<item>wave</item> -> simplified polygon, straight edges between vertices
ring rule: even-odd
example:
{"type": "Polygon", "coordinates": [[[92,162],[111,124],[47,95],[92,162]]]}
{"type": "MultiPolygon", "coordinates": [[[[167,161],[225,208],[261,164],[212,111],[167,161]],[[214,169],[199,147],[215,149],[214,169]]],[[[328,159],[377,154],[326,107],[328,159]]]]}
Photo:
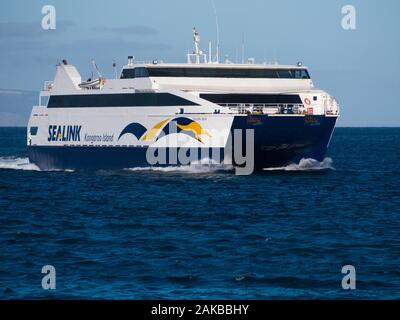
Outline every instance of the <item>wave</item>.
{"type": "MultiPolygon", "coordinates": [[[[151,166],[147,167],[139,167],[127,168],[124,170],[133,171],[148,171],[169,172],[196,173],[201,174],[223,172],[231,172],[235,168],[231,165],[218,163],[210,159],[202,159],[202,160],[194,162],[188,165],[182,165],[163,167],[155,167],[151,166]]],[[[264,168],[263,171],[303,171],[326,170],[328,169],[335,170],[332,164],[333,162],[331,158],[326,158],[320,162],[311,158],[302,159],[298,164],[292,164],[282,167],[264,168]]],[[[41,169],[34,164],[29,162],[29,158],[9,157],[0,157],[0,169],[26,170],[33,171],[41,171],[41,169]]],[[[75,170],[59,170],[55,169],[49,171],[61,171],[72,172],[75,170]]]]}
{"type": "Polygon", "coordinates": [[[131,171],[149,171],[168,172],[175,173],[173,172],[194,173],[212,173],[228,171],[233,171],[234,167],[231,165],[218,163],[211,159],[202,159],[202,160],[190,163],[189,165],[180,165],[164,167],[137,167],[124,169],[131,171]]]}
{"type": "Polygon", "coordinates": [[[28,158],[23,158],[15,157],[9,156],[11,157],[0,157],[0,169],[24,170],[31,171],[57,171],[70,172],[74,172],[74,170],[70,169],[61,169],[41,170],[39,167],[32,163],[30,163],[28,158]]]}
{"type": "Polygon", "coordinates": [[[8,169],[21,170],[40,171],[39,167],[38,167],[34,164],[30,163],[28,158],[5,157],[4,157],[0,157],[0,169],[8,169]]]}
{"type": "Polygon", "coordinates": [[[280,167],[269,168],[265,168],[262,170],[269,171],[304,171],[323,170],[332,169],[330,170],[335,170],[332,164],[333,164],[333,160],[331,158],[327,157],[322,161],[321,162],[311,158],[302,158],[298,164],[290,164],[286,166],[280,167]]]}

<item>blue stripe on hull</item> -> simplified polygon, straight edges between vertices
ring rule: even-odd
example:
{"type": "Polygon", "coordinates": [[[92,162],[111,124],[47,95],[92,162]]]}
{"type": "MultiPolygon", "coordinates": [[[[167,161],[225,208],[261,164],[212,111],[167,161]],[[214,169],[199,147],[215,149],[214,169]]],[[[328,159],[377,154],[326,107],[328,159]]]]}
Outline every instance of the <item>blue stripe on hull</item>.
{"type": "MultiPolygon", "coordinates": [[[[73,146],[28,146],[28,154],[30,162],[35,163],[41,170],[62,169],[85,169],[89,170],[108,169],[117,169],[139,167],[148,167],[152,165],[147,162],[146,154],[148,149],[147,147],[129,147],[73,146]]],[[[223,148],[204,148],[202,149],[192,149],[187,153],[191,152],[196,159],[201,159],[210,158],[223,160],[223,148]]],[[[175,148],[171,149],[160,148],[157,152],[165,152],[167,164],[157,164],[154,166],[183,165],[188,165],[187,162],[181,162],[177,161],[177,157],[170,158],[170,154],[176,154],[180,151],[175,148]]]]}

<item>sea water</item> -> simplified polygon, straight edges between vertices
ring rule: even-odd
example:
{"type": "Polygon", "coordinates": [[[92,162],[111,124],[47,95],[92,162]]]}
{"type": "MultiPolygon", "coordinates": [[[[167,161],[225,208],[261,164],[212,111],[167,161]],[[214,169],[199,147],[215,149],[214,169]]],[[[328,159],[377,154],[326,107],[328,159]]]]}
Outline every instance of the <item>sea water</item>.
{"type": "Polygon", "coordinates": [[[400,298],[400,128],[339,128],[335,131],[327,157],[322,163],[304,158],[298,165],[268,169],[249,176],[236,176],[230,167],[196,164],[178,168],[130,168],[114,171],[41,171],[27,160],[25,128],[0,128],[0,299],[36,298],[177,299],[201,298],[218,299],[271,299],[314,298],[339,299],[400,298]],[[44,265],[53,265],[56,271],[56,290],[43,290],[41,283],[44,274],[40,272],[44,265]],[[342,268],[346,265],[353,265],[356,271],[356,290],[342,289],[342,268]]]}

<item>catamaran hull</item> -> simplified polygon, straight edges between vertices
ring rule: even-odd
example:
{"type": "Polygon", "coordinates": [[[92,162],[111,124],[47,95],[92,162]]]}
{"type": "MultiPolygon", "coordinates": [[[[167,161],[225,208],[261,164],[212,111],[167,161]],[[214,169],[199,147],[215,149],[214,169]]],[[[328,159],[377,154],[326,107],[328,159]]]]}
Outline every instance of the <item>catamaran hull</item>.
{"type": "Polygon", "coordinates": [[[336,123],[337,116],[298,116],[282,115],[278,116],[264,115],[248,115],[246,116],[234,116],[230,129],[232,138],[222,147],[205,147],[195,148],[139,146],[135,145],[119,146],[109,145],[105,146],[43,145],[28,145],[28,153],[30,162],[36,164],[41,170],[74,169],[94,170],[103,169],[118,169],[139,167],[188,165],[192,160],[210,159],[235,165],[243,165],[235,157],[235,148],[240,148],[242,153],[251,156],[251,152],[246,154],[246,140],[243,136],[247,129],[254,129],[254,165],[255,169],[286,166],[293,163],[297,163],[303,158],[311,158],[321,162],[324,158],[336,123]],[[161,154],[165,155],[164,161],[155,164],[153,158],[149,159],[149,153],[157,156],[161,154]],[[239,128],[239,137],[234,133],[239,128]],[[240,141],[234,140],[240,137],[240,141]]]}

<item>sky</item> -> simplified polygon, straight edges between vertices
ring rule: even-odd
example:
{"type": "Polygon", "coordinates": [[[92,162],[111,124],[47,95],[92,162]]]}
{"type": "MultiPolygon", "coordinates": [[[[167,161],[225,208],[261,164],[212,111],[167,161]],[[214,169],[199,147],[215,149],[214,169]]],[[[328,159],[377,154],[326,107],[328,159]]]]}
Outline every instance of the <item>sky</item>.
{"type": "MultiPolygon", "coordinates": [[[[202,50],[207,50],[209,40],[215,46],[217,37],[213,2],[218,14],[221,61],[227,55],[231,61],[241,60],[241,45],[243,32],[245,41],[245,58],[252,57],[259,63],[277,61],[283,64],[294,64],[300,61],[307,66],[316,86],[325,90],[336,97],[341,107],[339,126],[400,126],[400,106],[394,93],[400,89],[400,24],[400,0],[301,0],[248,0],[244,1],[228,0],[157,0],[147,1],[71,0],[67,1],[45,0],[2,0],[0,4],[0,96],[17,90],[37,92],[42,87],[44,80],[53,80],[56,64],[65,58],[77,67],[84,79],[91,75],[91,59],[95,60],[104,76],[113,77],[112,62],[116,61],[118,68],[127,62],[127,55],[134,55],[137,60],[149,60],[158,59],[167,62],[184,62],[187,51],[193,51],[192,28],[196,27],[200,33],[202,50]],[[44,15],[41,11],[44,5],[53,5],[56,10],[56,30],[44,30],[41,25],[44,15]],[[351,4],[356,10],[356,30],[345,30],[342,26],[342,7],[351,4]]],[[[12,112],[9,105],[5,106],[0,99],[0,117],[12,112]]],[[[27,112],[22,108],[19,112],[27,112]]]]}

